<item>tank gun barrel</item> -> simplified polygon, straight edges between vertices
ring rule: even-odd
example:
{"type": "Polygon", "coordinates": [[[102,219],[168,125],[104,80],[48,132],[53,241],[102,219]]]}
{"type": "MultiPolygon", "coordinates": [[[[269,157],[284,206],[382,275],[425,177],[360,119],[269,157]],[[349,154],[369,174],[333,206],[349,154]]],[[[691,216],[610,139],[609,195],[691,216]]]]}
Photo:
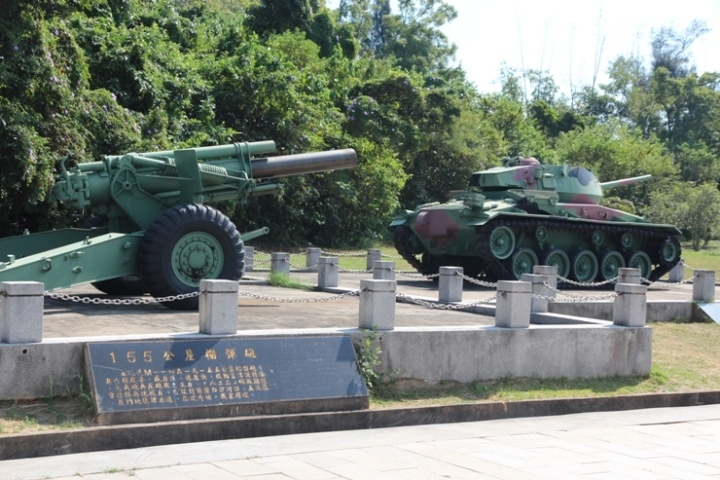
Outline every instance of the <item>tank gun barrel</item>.
{"type": "Polygon", "coordinates": [[[650,180],[652,175],[648,174],[645,175],[623,179],[605,182],[599,184],[603,191],[605,190],[619,186],[629,185],[650,180]]]}

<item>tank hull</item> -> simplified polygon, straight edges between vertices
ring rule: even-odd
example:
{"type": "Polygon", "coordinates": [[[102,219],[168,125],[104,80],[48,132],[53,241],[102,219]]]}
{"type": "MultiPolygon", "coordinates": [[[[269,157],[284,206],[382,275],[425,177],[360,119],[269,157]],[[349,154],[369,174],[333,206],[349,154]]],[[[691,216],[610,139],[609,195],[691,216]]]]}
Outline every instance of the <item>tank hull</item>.
{"type": "Polygon", "coordinates": [[[397,217],[392,224],[395,245],[400,255],[423,275],[436,274],[440,266],[463,266],[466,275],[491,281],[520,279],[522,273],[532,273],[534,265],[555,265],[559,275],[574,285],[597,283],[608,285],[617,277],[618,269],[626,267],[639,268],[646,281],[655,281],[664,275],[681,260],[681,232],[674,226],[649,223],[646,219],[593,204],[553,204],[554,214],[544,211],[542,203],[521,203],[509,198],[484,203],[485,209],[459,199],[443,204],[427,204],[397,217]]]}

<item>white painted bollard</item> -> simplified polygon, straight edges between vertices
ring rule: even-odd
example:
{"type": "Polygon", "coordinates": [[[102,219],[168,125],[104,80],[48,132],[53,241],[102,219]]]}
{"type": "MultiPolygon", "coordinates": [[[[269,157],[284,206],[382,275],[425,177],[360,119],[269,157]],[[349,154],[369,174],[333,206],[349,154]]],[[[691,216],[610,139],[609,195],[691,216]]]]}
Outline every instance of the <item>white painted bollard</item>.
{"type": "Polygon", "coordinates": [[[551,295],[549,296],[556,297],[555,289],[557,289],[558,277],[558,271],[557,266],[539,265],[535,265],[533,268],[533,273],[537,275],[543,275],[547,277],[547,283],[551,286],[551,295]]]}
{"type": "Polygon", "coordinates": [[[359,328],[364,329],[389,330],[393,330],[395,321],[396,282],[391,280],[376,280],[361,280],[360,284],[359,309],[359,328]]]}
{"type": "Polygon", "coordinates": [[[333,288],[338,287],[339,279],[338,257],[320,257],[318,260],[318,278],[317,283],[319,289],[328,288],[333,288]]]}
{"type": "Polygon", "coordinates": [[[532,286],[529,282],[519,281],[497,281],[497,291],[498,295],[496,307],[495,325],[499,327],[514,328],[528,328],[530,323],[531,293],[532,286]]]}
{"type": "Polygon", "coordinates": [[[321,248],[310,247],[312,248],[307,248],[306,253],[306,270],[310,272],[318,272],[318,267],[319,260],[321,253],[321,248]]]}
{"type": "Polygon", "coordinates": [[[618,277],[617,284],[627,284],[642,285],[641,274],[640,269],[632,268],[618,268],[618,277]]]}
{"type": "Polygon", "coordinates": [[[244,246],[244,256],[245,272],[249,272],[253,271],[254,267],[254,247],[248,246],[244,246]]]}
{"type": "Polygon", "coordinates": [[[389,261],[375,261],[373,265],[373,279],[380,280],[395,280],[395,262],[389,261]]]}
{"type": "Polygon", "coordinates": [[[693,301],[698,302],[704,302],[706,303],[714,301],[715,293],[715,272],[711,270],[695,270],[693,280],[693,301]]]}
{"type": "Polygon", "coordinates": [[[669,275],[669,282],[674,283],[678,283],[684,281],[685,266],[684,262],[680,261],[677,265],[670,270],[669,275]]]}
{"type": "Polygon", "coordinates": [[[42,342],[43,316],[44,301],[43,296],[44,284],[40,282],[0,282],[0,294],[0,342],[11,344],[34,343],[42,342]]]}
{"type": "Polygon", "coordinates": [[[645,285],[616,283],[615,287],[615,291],[620,294],[615,298],[613,308],[613,321],[614,325],[629,327],[642,327],[646,325],[646,300],[647,286],[645,285]]]}
{"type": "Polygon", "coordinates": [[[289,276],[290,270],[290,255],[287,253],[271,253],[271,273],[277,273],[289,276]]]}
{"type": "Polygon", "coordinates": [[[229,280],[209,280],[205,279],[200,281],[199,314],[199,333],[211,335],[229,335],[237,333],[238,321],[238,282],[229,280]]]}
{"type": "Polygon", "coordinates": [[[548,287],[549,283],[549,279],[547,275],[531,274],[522,274],[521,281],[529,282],[531,285],[532,298],[531,296],[531,312],[544,313],[548,312],[548,308],[549,302],[548,298],[555,297],[555,292],[548,287]],[[537,298],[539,297],[547,297],[545,298],[537,298]]]}
{"type": "Polygon", "coordinates": [[[463,276],[464,272],[462,267],[439,267],[439,301],[446,303],[461,302],[462,298],[463,276]]]}
{"type": "Polygon", "coordinates": [[[381,251],[380,249],[369,249],[367,252],[366,270],[371,271],[375,262],[382,260],[381,251]]]}

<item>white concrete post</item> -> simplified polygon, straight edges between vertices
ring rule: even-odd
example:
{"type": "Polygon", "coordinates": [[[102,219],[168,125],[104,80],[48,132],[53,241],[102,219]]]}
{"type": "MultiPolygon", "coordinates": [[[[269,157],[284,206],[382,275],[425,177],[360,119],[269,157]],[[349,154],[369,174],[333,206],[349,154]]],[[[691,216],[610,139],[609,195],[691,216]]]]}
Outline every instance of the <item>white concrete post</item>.
{"type": "Polygon", "coordinates": [[[620,294],[615,298],[613,308],[613,321],[614,325],[630,327],[642,327],[646,325],[646,301],[647,285],[617,283],[614,290],[620,294]]]}
{"type": "Polygon", "coordinates": [[[238,328],[238,292],[239,286],[237,281],[227,280],[211,280],[203,279],[200,283],[199,312],[199,332],[208,335],[233,335],[237,333],[238,328]]]}
{"type": "Polygon", "coordinates": [[[11,344],[33,343],[42,342],[43,316],[44,301],[43,296],[44,284],[40,282],[0,282],[0,289],[0,332],[0,342],[11,344]]]}
{"type": "Polygon", "coordinates": [[[497,281],[497,291],[498,295],[496,307],[495,325],[499,327],[514,328],[528,328],[530,323],[531,289],[533,288],[529,282],[519,281],[497,281]]]}
{"type": "Polygon", "coordinates": [[[359,309],[359,328],[364,329],[393,330],[395,322],[396,282],[391,280],[361,280],[360,286],[359,309]]]}
{"type": "Polygon", "coordinates": [[[439,301],[445,303],[462,302],[463,278],[463,267],[439,267],[439,301]]]}
{"type": "Polygon", "coordinates": [[[283,274],[289,277],[290,269],[290,255],[287,253],[271,253],[271,273],[276,273],[283,274]]]}
{"type": "Polygon", "coordinates": [[[555,297],[556,295],[554,289],[557,289],[558,277],[558,273],[557,266],[539,265],[535,265],[533,268],[533,273],[537,275],[543,275],[547,277],[547,283],[552,287],[550,296],[555,297]]]}
{"type": "Polygon", "coordinates": [[[640,269],[632,268],[618,268],[618,277],[617,284],[627,284],[642,285],[641,274],[640,269]]]}
{"type": "Polygon", "coordinates": [[[366,270],[370,272],[373,268],[374,262],[382,260],[381,251],[380,249],[368,249],[367,252],[366,270]]]}
{"type": "Polygon", "coordinates": [[[543,313],[548,312],[548,307],[549,303],[548,299],[542,298],[538,298],[535,296],[550,297],[555,297],[555,292],[548,287],[548,278],[546,275],[530,274],[521,274],[521,281],[529,282],[532,287],[531,308],[531,312],[543,313]]]}
{"type": "Polygon", "coordinates": [[[318,267],[319,260],[321,253],[321,248],[310,247],[312,248],[307,248],[306,253],[306,270],[310,272],[318,272],[318,267]]]}
{"type": "Polygon", "coordinates": [[[244,254],[245,272],[249,272],[253,271],[254,267],[254,247],[250,246],[244,246],[244,254]]]}
{"type": "Polygon", "coordinates": [[[373,265],[373,279],[382,280],[395,280],[395,262],[389,261],[375,261],[373,265]]]}
{"type": "Polygon", "coordinates": [[[319,257],[318,262],[318,278],[317,280],[318,288],[322,289],[327,288],[333,288],[338,287],[339,279],[338,257],[319,257]]]}
{"type": "Polygon", "coordinates": [[[685,265],[683,261],[680,261],[669,273],[669,282],[676,283],[683,282],[684,278],[685,265]]]}
{"type": "Polygon", "coordinates": [[[715,272],[711,270],[694,270],[693,287],[693,302],[713,302],[715,295],[715,272]]]}

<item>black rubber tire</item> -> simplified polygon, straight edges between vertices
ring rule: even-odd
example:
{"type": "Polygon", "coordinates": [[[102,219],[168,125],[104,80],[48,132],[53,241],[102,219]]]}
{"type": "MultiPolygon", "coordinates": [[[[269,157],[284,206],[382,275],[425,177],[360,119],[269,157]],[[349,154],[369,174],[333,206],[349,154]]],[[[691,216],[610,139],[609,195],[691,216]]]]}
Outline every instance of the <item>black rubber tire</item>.
{"type": "MultiPolygon", "coordinates": [[[[140,296],[145,294],[147,290],[140,275],[128,275],[116,278],[90,283],[97,289],[106,294],[116,296],[140,296]]],[[[83,227],[87,229],[106,226],[108,222],[107,215],[97,215],[93,214],[85,221],[83,227]]]]}
{"type": "MultiPolygon", "coordinates": [[[[146,231],[141,243],[139,257],[141,276],[148,287],[149,293],[155,297],[166,297],[198,291],[200,280],[204,278],[231,280],[240,280],[244,270],[244,248],[240,233],[229,218],[214,208],[203,205],[189,204],[174,207],[159,215],[146,231]],[[183,247],[178,242],[192,234],[197,234],[206,239],[212,238],[214,243],[221,247],[222,263],[206,276],[194,278],[190,281],[179,278],[174,265],[173,253],[174,249],[183,247]]],[[[199,302],[198,296],[179,300],[162,302],[166,307],[177,310],[197,310],[199,302]]]]}

